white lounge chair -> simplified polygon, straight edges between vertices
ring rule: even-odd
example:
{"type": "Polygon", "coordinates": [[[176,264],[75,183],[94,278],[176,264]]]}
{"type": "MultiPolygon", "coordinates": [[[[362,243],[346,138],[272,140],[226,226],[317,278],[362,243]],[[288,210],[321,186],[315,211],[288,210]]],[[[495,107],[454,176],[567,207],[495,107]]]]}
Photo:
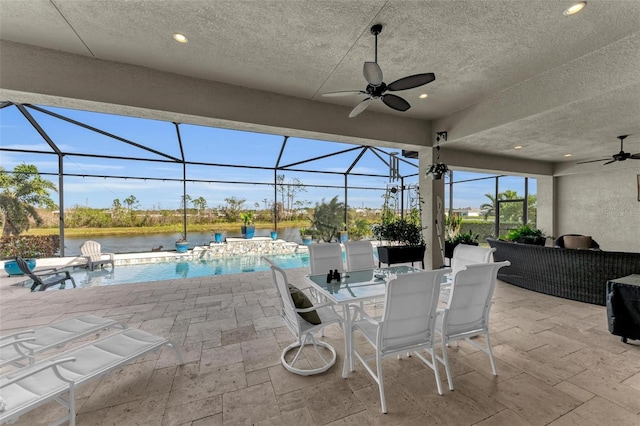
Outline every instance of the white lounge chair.
{"type": "Polygon", "coordinates": [[[4,336],[0,336],[0,367],[8,365],[23,366],[26,358],[31,365],[35,362],[35,356],[53,348],[60,348],[73,341],[92,334],[97,334],[112,327],[118,327],[125,329],[126,325],[112,319],[89,315],[66,320],[33,330],[23,330],[4,336]]]}
{"type": "Polygon", "coordinates": [[[82,255],[86,260],[87,267],[92,271],[96,265],[112,264],[111,265],[113,269],[114,265],[114,253],[105,253],[101,252],[101,244],[95,241],[88,240],[83,243],[80,247],[82,255]]]}
{"type": "Polygon", "coordinates": [[[68,421],[71,426],[75,425],[75,408],[74,393],[76,387],[106,374],[139,357],[168,345],[175,349],[179,364],[183,364],[182,356],[179,348],[172,342],[162,337],[155,336],[138,329],[127,329],[91,342],[32,365],[20,369],[0,377],[0,396],[6,404],[5,411],[0,412],[0,424],[14,422],[22,415],[50,401],[55,400],[67,408],[69,413],[52,424],[57,425],[68,421]]]}

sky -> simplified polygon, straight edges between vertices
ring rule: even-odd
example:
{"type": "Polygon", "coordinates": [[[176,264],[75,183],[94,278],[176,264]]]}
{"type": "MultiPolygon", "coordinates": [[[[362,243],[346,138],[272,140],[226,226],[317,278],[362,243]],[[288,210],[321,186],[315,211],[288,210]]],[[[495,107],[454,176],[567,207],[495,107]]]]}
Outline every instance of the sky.
{"type": "MultiPolygon", "coordinates": [[[[168,122],[52,107],[26,108],[58,148],[66,154],[63,158],[64,173],[76,175],[64,178],[64,207],[82,206],[108,209],[115,199],[122,201],[133,194],[140,209],[179,209],[181,204],[183,167],[174,160],[182,158],[177,136],[179,131],[186,161],[227,166],[187,165],[187,178],[196,182],[187,182],[187,194],[193,199],[204,197],[209,208],[223,206],[226,198],[246,199],[245,208],[265,208],[274,198],[274,173],[272,169],[277,163],[285,136],[183,124],[177,125],[168,122]],[[146,159],[142,161],[90,157],[78,155],[83,153],[146,159]],[[117,138],[95,132],[89,128],[99,129],[117,138]],[[60,119],[56,114],[70,120],[60,119]]],[[[344,202],[344,173],[354,163],[361,151],[348,144],[289,137],[278,163],[283,166],[341,151],[351,151],[291,167],[305,172],[279,171],[288,183],[296,179],[306,185],[316,185],[299,194],[297,199],[309,206],[336,196],[344,202]],[[314,173],[319,170],[338,172],[334,174],[314,173]]],[[[23,150],[28,152],[0,151],[0,165],[9,171],[21,163],[32,164],[58,187],[58,159],[53,150],[15,106],[0,109],[0,144],[3,149],[23,150]]],[[[348,178],[348,204],[352,207],[381,208],[385,188],[401,184],[389,179],[389,168],[381,158],[388,162],[390,153],[400,152],[381,147],[380,158],[369,150],[357,161],[348,178]],[[359,173],[378,176],[354,176],[359,173]]],[[[484,194],[495,192],[495,179],[454,184],[454,208],[477,207],[489,200],[484,194]]],[[[399,162],[399,173],[405,177],[405,187],[414,187],[418,181],[417,158],[399,162]]],[[[507,177],[500,179],[500,191],[510,189],[524,195],[524,177],[507,177]]],[[[493,176],[467,172],[455,171],[454,182],[493,176]]],[[[529,194],[536,194],[536,179],[529,179],[529,194]]]]}

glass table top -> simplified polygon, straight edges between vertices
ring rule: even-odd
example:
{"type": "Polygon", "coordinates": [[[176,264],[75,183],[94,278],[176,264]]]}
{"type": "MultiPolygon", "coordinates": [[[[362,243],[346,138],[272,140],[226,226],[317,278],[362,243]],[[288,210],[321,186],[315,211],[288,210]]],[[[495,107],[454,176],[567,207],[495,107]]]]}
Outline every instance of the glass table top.
{"type": "Polygon", "coordinates": [[[398,275],[423,271],[421,269],[402,265],[404,266],[393,266],[385,268],[376,268],[369,270],[342,272],[340,281],[334,280],[327,282],[327,275],[306,275],[307,279],[311,281],[317,288],[322,290],[326,295],[336,303],[345,302],[352,302],[355,300],[362,300],[384,296],[387,282],[396,277],[398,275]]]}

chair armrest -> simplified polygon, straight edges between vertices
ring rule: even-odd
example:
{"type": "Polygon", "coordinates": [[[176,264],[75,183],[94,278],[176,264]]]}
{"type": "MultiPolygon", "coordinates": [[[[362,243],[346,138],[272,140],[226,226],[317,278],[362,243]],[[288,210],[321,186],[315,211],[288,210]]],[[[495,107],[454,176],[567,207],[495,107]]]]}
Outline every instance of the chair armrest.
{"type": "Polygon", "coordinates": [[[33,334],[35,330],[31,329],[27,329],[29,330],[21,330],[8,335],[0,336],[0,342],[3,340],[12,338],[17,339],[20,335],[25,334],[33,334]]]}
{"type": "Polygon", "coordinates": [[[18,373],[15,375],[9,374],[5,377],[7,380],[0,383],[0,389],[24,379],[47,369],[52,368],[54,372],[60,379],[69,383],[74,383],[74,381],[61,375],[57,367],[59,365],[63,363],[76,361],[76,357],[69,357],[51,361],[45,361],[39,366],[32,368],[29,367],[15,371],[18,373]]]}
{"type": "Polygon", "coordinates": [[[61,270],[63,268],[57,267],[47,267],[49,268],[44,268],[33,271],[32,272],[33,274],[37,276],[46,275],[51,275],[61,270]],[[51,272],[45,272],[47,271],[53,271],[51,272]]]}
{"type": "Polygon", "coordinates": [[[25,358],[29,358],[29,363],[32,364],[35,360],[35,355],[33,350],[21,344],[27,342],[31,342],[35,341],[35,337],[24,337],[22,338],[14,339],[0,344],[0,349],[5,347],[14,346],[15,351],[25,358]]]}
{"type": "MultiPolygon", "coordinates": [[[[375,326],[379,326],[382,321],[374,319],[363,310],[360,306],[356,305],[352,305],[352,309],[356,312],[360,314],[362,320],[366,321],[375,326]]],[[[357,317],[354,314],[354,318],[357,317]]]]}
{"type": "Polygon", "coordinates": [[[0,348],[2,348],[10,346],[15,345],[17,351],[21,352],[19,348],[21,346],[20,343],[25,342],[31,341],[35,341],[35,337],[23,337],[25,338],[21,338],[10,340],[6,342],[0,343],[0,348]]]}

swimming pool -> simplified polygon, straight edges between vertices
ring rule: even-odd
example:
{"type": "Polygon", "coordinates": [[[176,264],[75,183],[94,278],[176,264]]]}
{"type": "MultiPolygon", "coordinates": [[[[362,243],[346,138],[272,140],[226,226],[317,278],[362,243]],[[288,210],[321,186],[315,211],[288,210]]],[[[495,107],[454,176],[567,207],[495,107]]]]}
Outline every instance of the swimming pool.
{"type": "MultiPolygon", "coordinates": [[[[76,269],[71,272],[78,288],[138,283],[144,282],[199,277],[215,275],[235,274],[247,272],[269,271],[269,266],[261,260],[261,256],[242,256],[216,259],[166,262],[131,265],[119,265],[114,268],[108,267],[91,271],[87,269],[76,269]]],[[[309,257],[308,252],[290,254],[270,255],[264,256],[285,269],[309,267],[309,257]]],[[[31,280],[27,280],[28,286],[32,285],[31,280]]]]}

